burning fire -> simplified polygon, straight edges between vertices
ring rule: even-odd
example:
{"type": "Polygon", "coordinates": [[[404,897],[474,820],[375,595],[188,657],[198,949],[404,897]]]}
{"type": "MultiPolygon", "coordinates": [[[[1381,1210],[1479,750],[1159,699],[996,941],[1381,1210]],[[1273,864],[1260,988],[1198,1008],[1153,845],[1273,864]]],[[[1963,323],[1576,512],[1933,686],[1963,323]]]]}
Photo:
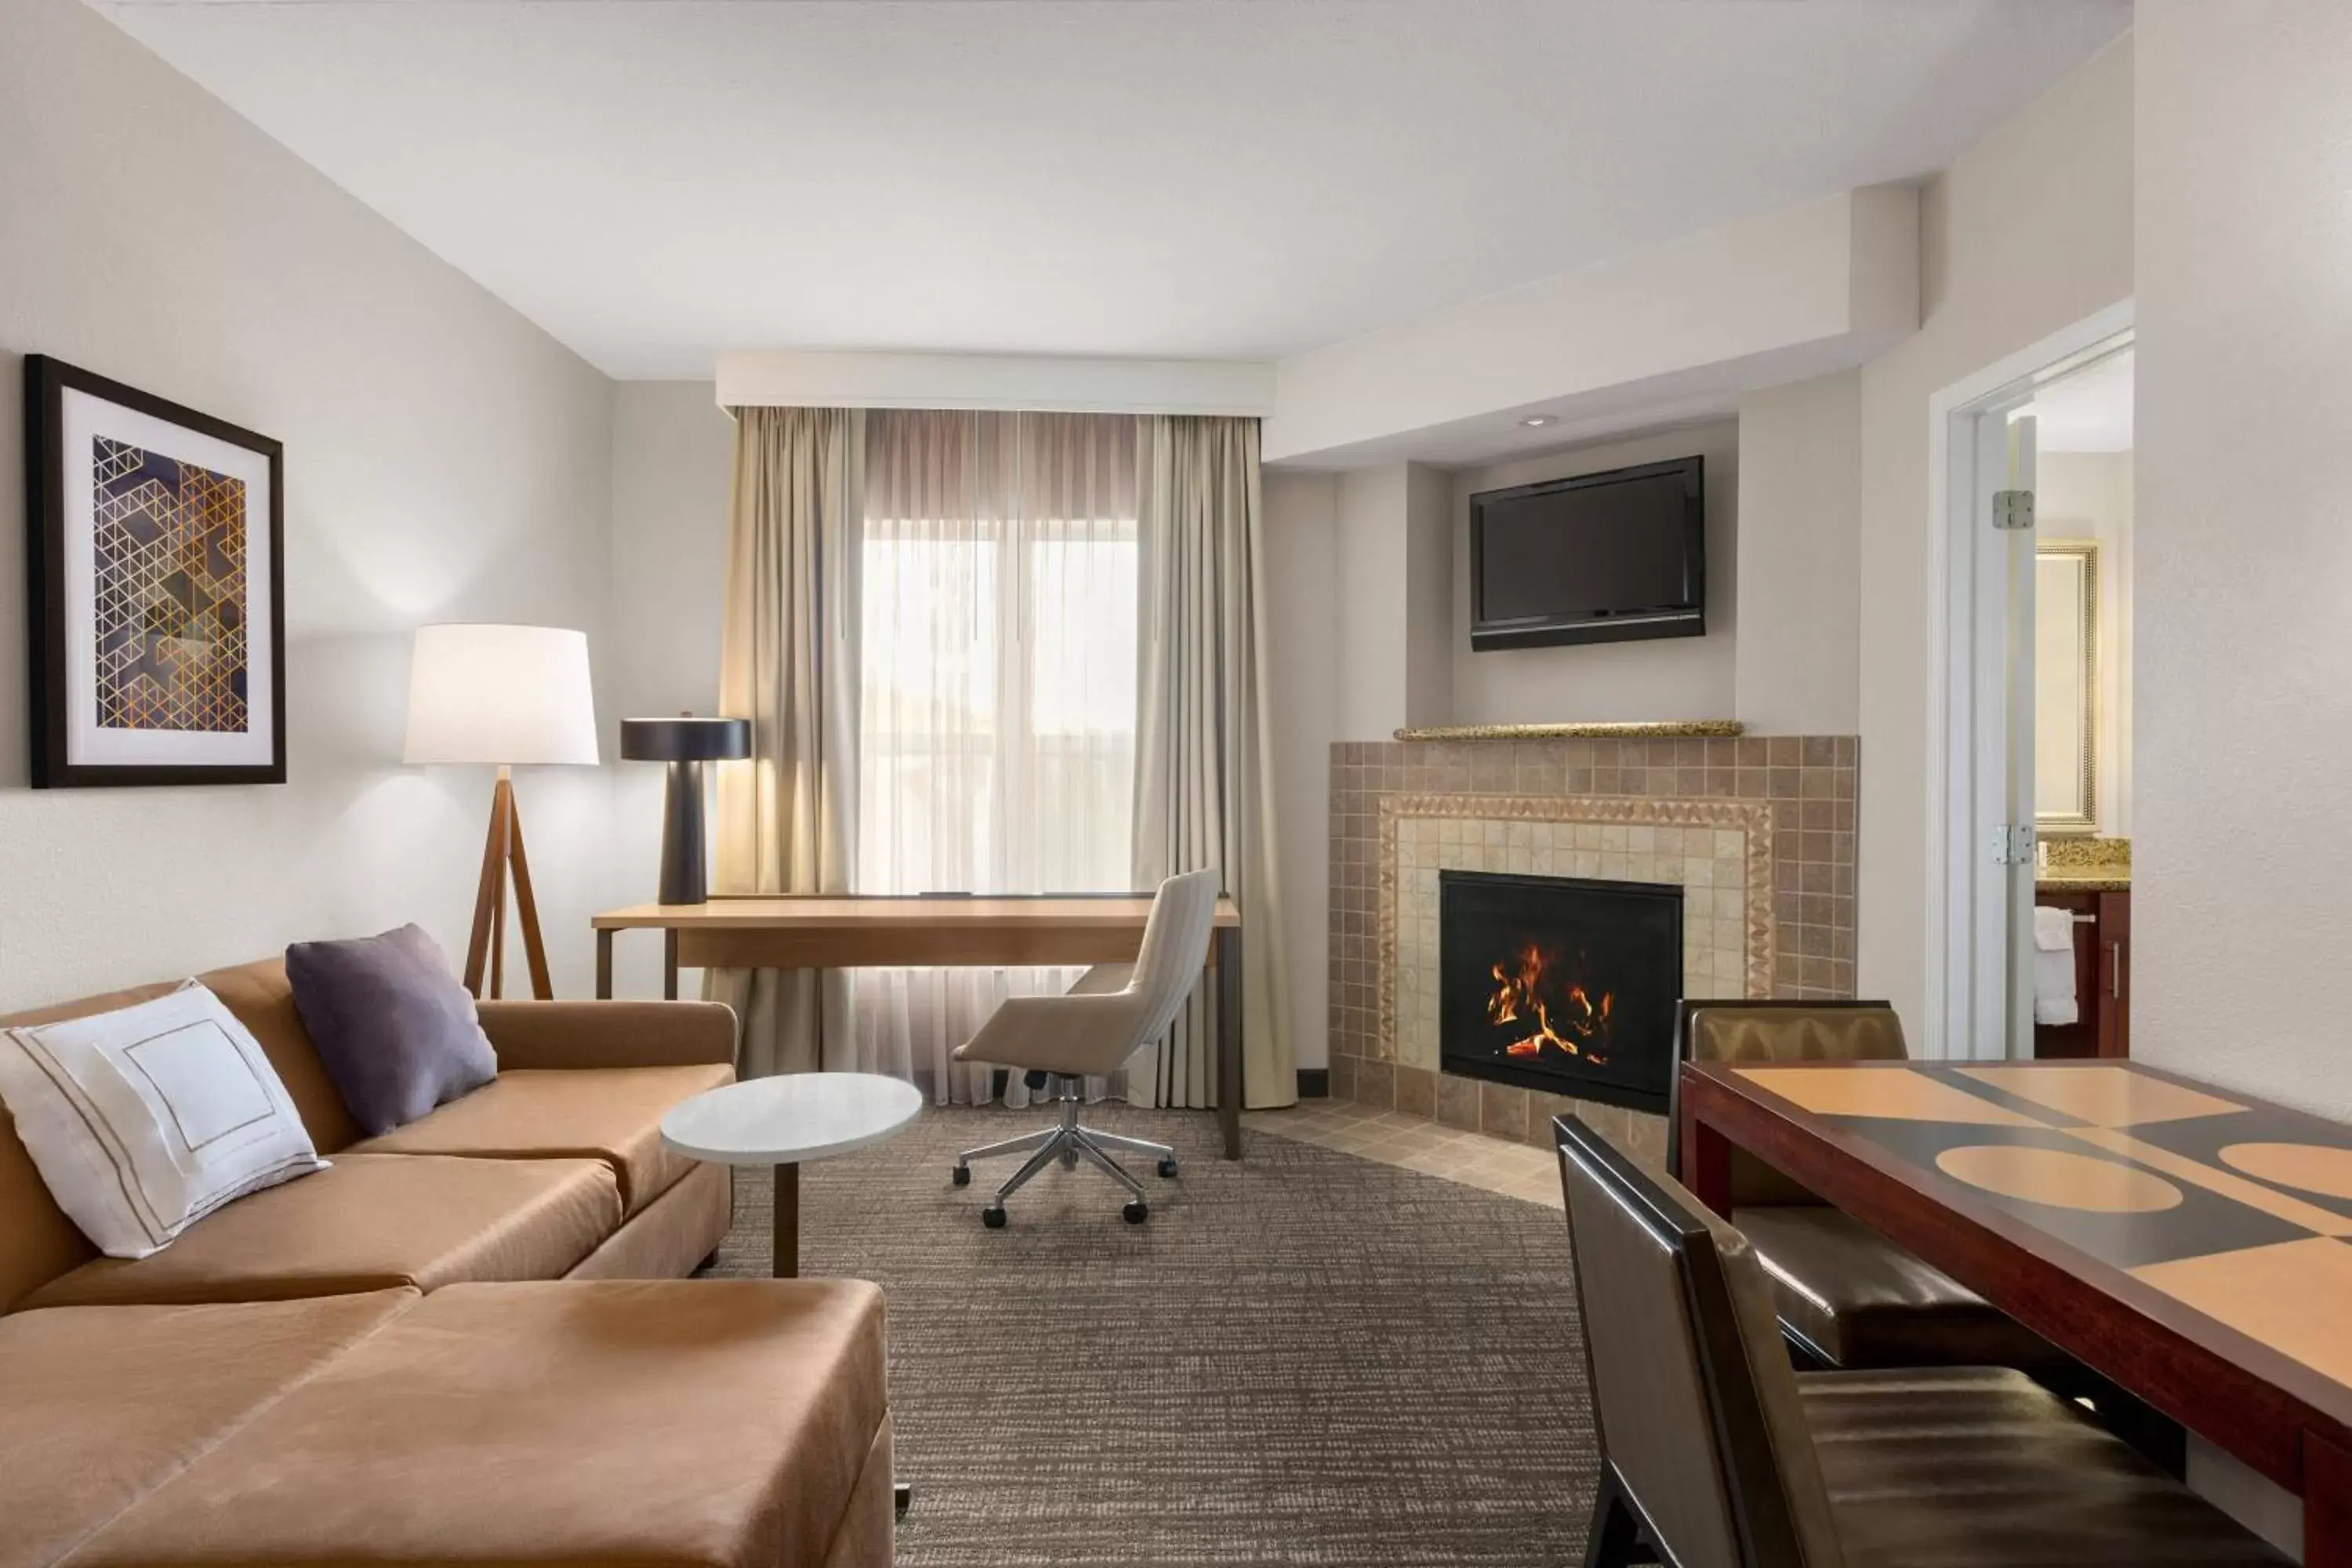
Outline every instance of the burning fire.
{"type": "Polygon", "coordinates": [[[1502,962],[1490,966],[1497,987],[1486,1003],[1488,1017],[1497,1027],[1534,1026],[1534,1031],[1505,1046],[1505,1054],[1511,1057],[1538,1057],[1547,1044],[1599,1066],[1606,1062],[1602,1048],[1608,1043],[1613,995],[1604,989],[1596,1002],[1580,982],[1570,985],[1557,1015],[1542,995],[1547,966],[1547,958],[1531,943],[1521,951],[1508,971],[1502,962]]]}

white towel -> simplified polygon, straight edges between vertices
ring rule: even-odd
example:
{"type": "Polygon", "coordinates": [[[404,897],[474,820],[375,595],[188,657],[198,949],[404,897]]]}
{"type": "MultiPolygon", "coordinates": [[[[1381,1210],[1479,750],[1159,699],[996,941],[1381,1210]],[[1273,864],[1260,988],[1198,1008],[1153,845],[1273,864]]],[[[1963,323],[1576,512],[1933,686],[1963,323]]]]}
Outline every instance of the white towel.
{"type": "Polygon", "coordinates": [[[2035,947],[2045,952],[2072,952],[2074,946],[2074,914],[2065,909],[2037,905],[2033,910],[2035,947]]]}
{"type": "Polygon", "coordinates": [[[2034,1020],[2037,1025],[2058,1026],[2070,1025],[2078,1021],[2079,1012],[2074,992],[2075,961],[2074,942],[2074,921],[2071,910],[2037,905],[2034,910],[2034,1020]]]}

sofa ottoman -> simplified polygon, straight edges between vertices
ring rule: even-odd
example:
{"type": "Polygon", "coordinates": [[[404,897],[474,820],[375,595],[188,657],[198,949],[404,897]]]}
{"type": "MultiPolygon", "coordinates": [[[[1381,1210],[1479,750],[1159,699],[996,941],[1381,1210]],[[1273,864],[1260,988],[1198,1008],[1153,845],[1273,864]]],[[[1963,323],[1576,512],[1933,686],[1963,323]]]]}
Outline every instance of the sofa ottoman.
{"type": "Polygon", "coordinates": [[[525,1562],[623,1563],[654,1568],[887,1568],[894,1547],[883,1310],[877,1289],[859,1281],[700,1280],[454,1285],[428,1295],[279,1395],[186,1469],[100,1530],[66,1561],[74,1568],[232,1564],[504,1565],[525,1562]]]}
{"type": "Polygon", "coordinates": [[[383,1326],[420,1298],[409,1289],[268,1304],[66,1309],[0,1316],[0,1568],[47,1568],[89,1534],[181,1473],[251,1414],[383,1326]]]}

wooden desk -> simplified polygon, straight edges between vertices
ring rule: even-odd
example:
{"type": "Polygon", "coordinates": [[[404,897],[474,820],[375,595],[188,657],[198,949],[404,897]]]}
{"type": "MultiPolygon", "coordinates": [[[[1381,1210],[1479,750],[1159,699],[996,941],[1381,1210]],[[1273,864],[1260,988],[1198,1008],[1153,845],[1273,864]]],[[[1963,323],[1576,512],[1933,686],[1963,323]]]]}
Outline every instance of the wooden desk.
{"type": "Polygon", "coordinates": [[[1742,1147],[1983,1295],[1999,1308],[2305,1501],[2305,1568],[2352,1568],[2352,1129],[2135,1064],[2041,1061],[1970,1064],[1684,1065],[1678,1087],[1685,1182],[1714,1209],[1726,1208],[1730,1149],[1742,1147]]]}
{"type": "MultiPolygon", "coordinates": [[[[803,968],[1021,966],[1133,962],[1152,901],[1148,895],[966,898],[851,897],[724,898],[696,905],[643,904],[593,915],[597,944],[596,996],[611,996],[613,936],[620,931],[660,931],[664,938],[664,996],[676,998],[679,967],[803,968]]],[[[1219,899],[1208,961],[1217,978],[1219,1115],[1225,1159],[1240,1158],[1242,980],[1238,911],[1230,899],[1219,899]]]]}

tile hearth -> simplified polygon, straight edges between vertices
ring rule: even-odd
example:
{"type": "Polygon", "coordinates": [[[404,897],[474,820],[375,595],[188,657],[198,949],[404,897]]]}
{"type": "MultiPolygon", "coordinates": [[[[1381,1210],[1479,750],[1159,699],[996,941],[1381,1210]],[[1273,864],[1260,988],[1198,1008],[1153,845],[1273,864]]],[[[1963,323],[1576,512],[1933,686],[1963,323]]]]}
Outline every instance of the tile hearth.
{"type": "Polygon", "coordinates": [[[1384,1111],[1347,1101],[1308,1100],[1286,1110],[1245,1112],[1244,1122],[1250,1129],[1349,1153],[1505,1195],[1557,1208],[1563,1206],[1559,1168],[1548,1150],[1524,1142],[1452,1128],[1393,1110],[1384,1111]]]}

